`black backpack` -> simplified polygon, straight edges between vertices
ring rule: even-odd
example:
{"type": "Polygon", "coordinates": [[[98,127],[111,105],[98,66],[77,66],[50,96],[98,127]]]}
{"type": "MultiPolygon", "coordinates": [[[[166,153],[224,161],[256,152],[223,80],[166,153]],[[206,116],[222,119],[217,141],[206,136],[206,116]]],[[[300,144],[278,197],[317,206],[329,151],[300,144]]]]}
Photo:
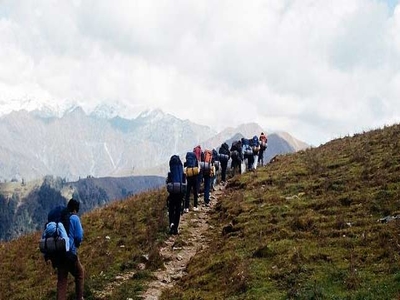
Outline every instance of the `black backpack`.
{"type": "Polygon", "coordinates": [[[228,144],[226,142],[222,144],[219,150],[219,157],[220,161],[225,162],[227,162],[228,161],[230,157],[230,153],[228,144]]]}

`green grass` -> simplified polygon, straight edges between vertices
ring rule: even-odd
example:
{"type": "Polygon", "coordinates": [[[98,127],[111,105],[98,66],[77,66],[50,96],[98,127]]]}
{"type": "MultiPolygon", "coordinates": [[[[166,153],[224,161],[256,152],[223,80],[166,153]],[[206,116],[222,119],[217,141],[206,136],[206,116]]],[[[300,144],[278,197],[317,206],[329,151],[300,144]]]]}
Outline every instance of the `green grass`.
{"type": "Polygon", "coordinates": [[[277,161],[257,170],[231,179],[224,195],[220,200],[212,219],[213,241],[209,248],[195,257],[188,266],[188,275],[172,289],[164,293],[161,299],[398,299],[400,295],[399,234],[399,220],[383,224],[376,220],[388,215],[396,215],[400,210],[400,125],[388,127],[335,140],[319,147],[279,157],[277,161]]]}
{"type": "MultiPolygon", "coordinates": [[[[256,171],[231,178],[211,217],[209,234],[211,244],[191,259],[186,269],[187,273],[173,288],[163,292],[162,299],[358,299],[399,299],[400,292],[399,220],[383,223],[377,221],[385,216],[400,214],[400,124],[334,140],[324,145],[293,154],[279,156],[276,161],[256,171]]],[[[79,253],[86,270],[85,299],[95,299],[96,291],[101,291],[120,273],[136,270],[138,263],[146,261],[147,271],[140,271],[114,291],[110,299],[136,299],[147,281],[152,279],[151,271],[163,266],[157,251],[167,237],[167,217],[165,207],[165,190],[138,195],[127,200],[114,203],[83,216],[82,221],[85,232],[85,240],[79,253]],[[142,258],[144,254],[150,255],[148,262],[142,258]]],[[[1,299],[49,299],[55,296],[56,278],[51,267],[45,265],[37,246],[39,233],[0,245],[0,287],[1,299]]],[[[185,235],[183,230],[177,241],[185,245],[185,235]]],[[[70,277],[69,290],[73,295],[73,281],[70,277]]]]}

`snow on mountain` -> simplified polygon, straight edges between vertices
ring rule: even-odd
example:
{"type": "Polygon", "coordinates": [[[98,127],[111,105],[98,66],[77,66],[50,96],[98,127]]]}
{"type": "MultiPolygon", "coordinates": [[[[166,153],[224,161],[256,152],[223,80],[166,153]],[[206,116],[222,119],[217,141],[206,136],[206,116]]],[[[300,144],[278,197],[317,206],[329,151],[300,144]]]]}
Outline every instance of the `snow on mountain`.
{"type": "Polygon", "coordinates": [[[126,106],[117,103],[117,104],[112,105],[103,103],[103,104],[98,105],[90,112],[90,116],[93,116],[106,119],[110,119],[121,115],[121,112],[126,109],[126,106]]]}
{"type": "MultiPolygon", "coordinates": [[[[118,107],[103,105],[96,108],[89,114],[80,106],[73,105],[61,112],[60,107],[43,106],[33,111],[22,110],[3,115],[0,119],[0,180],[10,180],[14,178],[23,178],[29,180],[40,178],[46,175],[52,175],[73,180],[88,176],[99,177],[129,175],[165,175],[167,170],[169,158],[175,154],[183,155],[199,144],[204,148],[218,148],[222,142],[230,140],[239,134],[248,138],[259,134],[263,129],[256,123],[244,124],[236,128],[229,128],[219,133],[207,126],[198,125],[188,120],[182,120],[158,109],[144,111],[135,118],[127,119],[117,115],[118,107]]],[[[300,143],[288,135],[284,137],[290,142],[279,142],[286,152],[294,148],[289,143],[300,143]]],[[[280,153],[280,148],[276,147],[274,152],[280,153]]],[[[285,139],[279,137],[280,141],[285,139]]]]}

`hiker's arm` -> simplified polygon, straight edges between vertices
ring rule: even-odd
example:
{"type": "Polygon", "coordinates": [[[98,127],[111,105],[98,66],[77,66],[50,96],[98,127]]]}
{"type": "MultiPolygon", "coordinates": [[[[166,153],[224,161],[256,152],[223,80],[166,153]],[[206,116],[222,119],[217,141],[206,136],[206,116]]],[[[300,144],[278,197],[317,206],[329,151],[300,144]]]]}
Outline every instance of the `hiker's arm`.
{"type": "Polygon", "coordinates": [[[83,230],[79,217],[76,215],[72,215],[71,218],[71,222],[72,228],[70,228],[74,234],[74,242],[76,247],[79,247],[83,239],[83,230]]]}

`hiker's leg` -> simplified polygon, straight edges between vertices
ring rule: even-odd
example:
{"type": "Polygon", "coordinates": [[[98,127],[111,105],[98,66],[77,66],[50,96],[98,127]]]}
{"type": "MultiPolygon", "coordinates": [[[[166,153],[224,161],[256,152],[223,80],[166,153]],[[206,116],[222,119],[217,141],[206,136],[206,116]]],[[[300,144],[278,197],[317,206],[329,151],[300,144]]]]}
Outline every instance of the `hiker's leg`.
{"type": "Polygon", "coordinates": [[[175,206],[175,201],[174,197],[170,196],[169,197],[169,201],[168,201],[169,203],[168,210],[169,224],[174,223],[175,206]]]}
{"type": "Polygon", "coordinates": [[[199,192],[197,182],[197,178],[194,179],[193,188],[194,203],[194,207],[197,207],[198,205],[198,194],[199,192]]]}
{"type": "Polygon", "coordinates": [[[68,281],[67,283],[68,275],[68,269],[64,264],[63,266],[59,266],[57,269],[57,300],[65,300],[68,298],[66,297],[67,291],[67,287],[68,281]]]}
{"type": "Polygon", "coordinates": [[[209,202],[210,185],[210,182],[211,178],[209,176],[205,176],[204,179],[204,201],[207,205],[209,202]]]}
{"type": "Polygon", "coordinates": [[[226,180],[227,163],[228,162],[221,162],[221,170],[222,168],[221,177],[221,181],[225,182],[226,180]]]}
{"type": "Polygon", "coordinates": [[[77,300],[81,300],[83,299],[84,283],[84,269],[78,257],[77,258],[75,264],[75,270],[74,274],[75,280],[75,288],[76,298],[77,300]]]}
{"type": "Polygon", "coordinates": [[[174,209],[175,207],[174,215],[174,222],[176,229],[178,229],[180,220],[180,215],[181,207],[182,197],[180,196],[178,196],[176,200],[175,202],[174,200],[174,209]]]}
{"type": "Polygon", "coordinates": [[[187,190],[185,195],[184,208],[189,208],[189,204],[190,194],[192,187],[194,190],[194,187],[192,183],[193,182],[192,177],[191,177],[187,179],[187,190]]]}

